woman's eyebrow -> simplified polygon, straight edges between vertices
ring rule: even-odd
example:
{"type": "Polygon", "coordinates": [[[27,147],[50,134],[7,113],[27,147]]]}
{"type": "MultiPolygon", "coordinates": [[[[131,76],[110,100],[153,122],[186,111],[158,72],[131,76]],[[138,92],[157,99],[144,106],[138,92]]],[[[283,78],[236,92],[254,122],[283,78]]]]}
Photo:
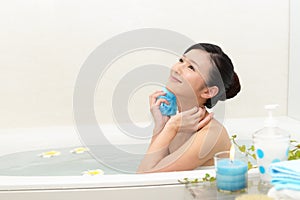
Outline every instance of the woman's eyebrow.
{"type": "Polygon", "coordinates": [[[187,60],[193,65],[196,67],[199,67],[197,63],[192,60],[188,58],[184,55],[182,56],[187,60]]]}

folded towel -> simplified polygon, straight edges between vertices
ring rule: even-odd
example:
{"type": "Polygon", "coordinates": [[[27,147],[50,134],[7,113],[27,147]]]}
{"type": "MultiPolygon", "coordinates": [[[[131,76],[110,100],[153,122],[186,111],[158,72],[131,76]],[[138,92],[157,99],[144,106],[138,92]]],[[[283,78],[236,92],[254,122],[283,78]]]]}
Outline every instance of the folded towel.
{"type": "Polygon", "coordinates": [[[273,200],[273,199],[267,196],[268,195],[260,194],[244,194],[240,196],[238,196],[234,199],[237,200],[273,200]]]}
{"type": "Polygon", "coordinates": [[[177,107],[176,96],[168,90],[165,88],[163,88],[163,91],[167,94],[163,96],[159,96],[158,99],[162,98],[167,100],[169,103],[169,105],[165,103],[162,103],[160,106],[160,110],[162,114],[162,115],[169,116],[175,115],[177,111],[177,107]]]}
{"type": "Polygon", "coordinates": [[[276,200],[299,200],[300,198],[300,191],[290,190],[285,189],[281,190],[276,190],[275,187],[272,187],[268,192],[268,196],[276,200]]]}
{"type": "Polygon", "coordinates": [[[272,164],[271,163],[270,169],[271,175],[272,177],[271,182],[274,186],[276,190],[288,189],[291,190],[300,190],[300,160],[294,160],[290,161],[285,161],[272,164]]]}

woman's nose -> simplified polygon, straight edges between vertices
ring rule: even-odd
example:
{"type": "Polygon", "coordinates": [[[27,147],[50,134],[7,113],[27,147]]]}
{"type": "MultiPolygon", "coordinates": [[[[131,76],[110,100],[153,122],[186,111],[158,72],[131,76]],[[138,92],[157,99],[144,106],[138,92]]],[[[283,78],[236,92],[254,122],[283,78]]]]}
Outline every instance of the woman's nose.
{"type": "Polygon", "coordinates": [[[183,63],[177,63],[173,65],[172,70],[177,73],[180,74],[181,74],[182,70],[184,66],[183,63]]]}

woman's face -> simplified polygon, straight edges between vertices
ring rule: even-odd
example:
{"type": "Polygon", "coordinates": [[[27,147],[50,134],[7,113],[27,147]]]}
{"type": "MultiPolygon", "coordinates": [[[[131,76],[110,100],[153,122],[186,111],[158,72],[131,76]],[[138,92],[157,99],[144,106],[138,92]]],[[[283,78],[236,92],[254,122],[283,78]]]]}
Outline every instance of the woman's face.
{"type": "Polygon", "coordinates": [[[183,55],[176,64],[172,67],[169,79],[166,85],[168,89],[172,92],[177,96],[191,97],[191,98],[195,97],[199,100],[202,90],[206,88],[206,81],[208,78],[209,72],[212,66],[209,55],[208,53],[202,50],[197,49],[193,49],[183,55]]]}

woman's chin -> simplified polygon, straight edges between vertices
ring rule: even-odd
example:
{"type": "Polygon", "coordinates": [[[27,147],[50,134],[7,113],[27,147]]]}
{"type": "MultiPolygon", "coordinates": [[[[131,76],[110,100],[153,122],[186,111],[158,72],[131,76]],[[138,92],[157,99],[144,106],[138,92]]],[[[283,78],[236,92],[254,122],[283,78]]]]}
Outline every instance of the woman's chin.
{"type": "Polygon", "coordinates": [[[168,89],[166,90],[168,90],[174,94],[176,94],[176,87],[175,87],[171,84],[167,83],[165,87],[168,89]]]}

